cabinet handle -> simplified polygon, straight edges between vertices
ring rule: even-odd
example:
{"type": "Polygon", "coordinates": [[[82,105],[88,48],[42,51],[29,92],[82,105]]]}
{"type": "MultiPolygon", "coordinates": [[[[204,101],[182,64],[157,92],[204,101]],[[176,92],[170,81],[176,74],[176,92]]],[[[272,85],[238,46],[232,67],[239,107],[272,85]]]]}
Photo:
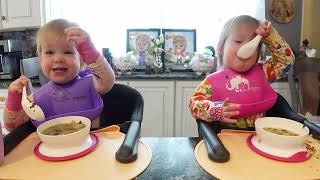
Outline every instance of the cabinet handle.
{"type": "Polygon", "coordinates": [[[1,16],[1,20],[6,20],[6,17],[5,16],[1,16]]]}

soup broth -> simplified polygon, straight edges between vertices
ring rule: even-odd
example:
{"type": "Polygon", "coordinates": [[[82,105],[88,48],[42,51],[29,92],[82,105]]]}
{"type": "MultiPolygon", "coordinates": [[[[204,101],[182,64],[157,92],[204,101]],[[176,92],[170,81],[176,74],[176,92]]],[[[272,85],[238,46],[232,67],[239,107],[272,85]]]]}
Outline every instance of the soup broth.
{"type": "Polygon", "coordinates": [[[298,136],[298,134],[288,130],[281,128],[280,128],[264,127],[263,129],[269,132],[280,135],[289,136],[298,136]]]}
{"type": "Polygon", "coordinates": [[[85,124],[83,124],[80,120],[77,124],[75,121],[70,122],[72,123],[64,123],[55,125],[48,128],[42,131],[42,134],[47,135],[60,135],[69,134],[80,130],[84,128],[85,128],[85,124]]]}

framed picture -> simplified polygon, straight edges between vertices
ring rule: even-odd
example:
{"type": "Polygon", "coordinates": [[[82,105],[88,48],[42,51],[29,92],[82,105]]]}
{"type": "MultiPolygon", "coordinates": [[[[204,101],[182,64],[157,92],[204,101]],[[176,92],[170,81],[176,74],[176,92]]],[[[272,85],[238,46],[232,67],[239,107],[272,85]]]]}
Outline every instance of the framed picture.
{"type": "Polygon", "coordinates": [[[193,55],[196,50],[196,30],[194,29],[163,29],[162,32],[164,36],[165,41],[164,42],[164,62],[169,66],[171,70],[181,70],[188,69],[188,64],[190,61],[193,55]]]}
{"type": "Polygon", "coordinates": [[[146,65],[151,65],[155,62],[155,57],[152,52],[154,44],[151,39],[157,39],[160,34],[160,29],[127,29],[127,52],[132,51],[133,51],[139,63],[139,65],[137,69],[144,69],[146,65]]]}

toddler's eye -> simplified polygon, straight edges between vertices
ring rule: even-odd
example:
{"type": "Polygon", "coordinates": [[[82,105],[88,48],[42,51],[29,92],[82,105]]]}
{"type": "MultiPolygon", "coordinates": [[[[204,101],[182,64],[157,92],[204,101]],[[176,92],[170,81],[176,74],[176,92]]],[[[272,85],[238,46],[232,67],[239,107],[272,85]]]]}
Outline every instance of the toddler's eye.
{"type": "Polygon", "coordinates": [[[43,53],[49,55],[55,54],[54,53],[54,52],[50,50],[47,50],[43,53]]]}
{"type": "Polygon", "coordinates": [[[240,44],[244,41],[237,40],[233,41],[239,44],[240,44]]]}
{"type": "Polygon", "coordinates": [[[71,51],[65,51],[65,54],[75,54],[75,52],[70,50],[71,51]]]}

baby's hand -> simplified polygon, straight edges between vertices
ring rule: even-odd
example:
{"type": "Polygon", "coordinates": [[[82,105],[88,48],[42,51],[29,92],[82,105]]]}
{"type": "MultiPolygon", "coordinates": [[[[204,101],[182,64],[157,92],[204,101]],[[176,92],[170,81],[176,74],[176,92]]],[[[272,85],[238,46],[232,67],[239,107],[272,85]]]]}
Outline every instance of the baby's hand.
{"type": "Polygon", "coordinates": [[[69,28],[65,29],[65,31],[67,38],[68,41],[72,41],[75,42],[77,50],[78,51],[80,55],[82,60],[87,64],[90,64],[95,63],[100,54],[96,49],[90,38],[89,34],[80,28],[76,27],[71,27],[73,28],[69,28]]]}
{"type": "Polygon", "coordinates": [[[264,38],[266,38],[270,33],[270,29],[269,31],[270,26],[270,22],[267,20],[264,21],[264,22],[260,24],[258,28],[256,30],[256,34],[260,35],[264,38]]]}
{"type": "Polygon", "coordinates": [[[18,93],[18,94],[22,94],[22,92],[23,86],[27,86],[28,88],[28,83],[29,79],[26,76],[22,75],[22,76],[14,81],[9,85],[9,89],[7,89],[11,92],[18,93]]]}
{"type": "Polygon", "coordinates": [[[22,108],[21,102],[22,94],[23,86],[24,86],[28,87],[28,83],[29,79],[25,76],[22,75],[21,77],[12,82],[9,86],[8,91],[8,95],[6,103],[6,109],[9,109],[7,110],[17,112],[20,111],[22,108]]]}
{"type": "Polygon", "coordinates": [[[222,108],[222,116],[221,121],[227,123],[234,123],[238,120],[237,119],[233,119],[232,116],[234,116],[239,115],[239,111],[236,111],[240,108],[240,104],[230,103],[229,97],[228,99],[227,97],[224,101],[222,108]]]}

